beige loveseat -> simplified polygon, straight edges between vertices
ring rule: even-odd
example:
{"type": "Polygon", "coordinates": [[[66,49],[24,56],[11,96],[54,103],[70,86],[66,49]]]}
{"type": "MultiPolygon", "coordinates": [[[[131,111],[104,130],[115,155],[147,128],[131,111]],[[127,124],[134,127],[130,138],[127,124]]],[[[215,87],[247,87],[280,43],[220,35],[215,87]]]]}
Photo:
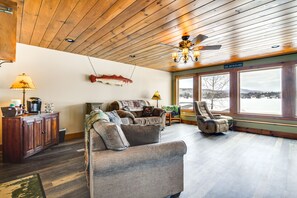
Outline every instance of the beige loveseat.
{"type": "MultiPolygon", "coordinates": [[[[115,110],[123,110],[131,112],[132,116],[128,116],[131,124],[136,124],[149,125],[160,124],[164,129],[166,122],[166,111],[160,108],[153,108],[152,114],[149,116],[144,116],[143,113],[143,107],[146,106],[150,106],[149,102],[145,100],[118,100],[111,103],[109,109],[110,111],[115,110]]],[[[127,115],[124,115],[120,114],[120,117],[123,117],[127,115]]]]}
{"type": "Polygon", "coordinates": [[[96,130],[105,128],[100,126],[100,120],[93,122],[89,119],[88,123],[92,123],[91,126],[86,125],[86,134],[89,134],[89,148],[89,157],[87,157],[89,164],[90,188],[90,196],[93,198],[111,198],[115,197],[128,198],[160,198],[169,196],[174,197],[178,197],[179,193],[183,191],[183,156],[186,152],[187,148],[183,141],[178,141],[163,143],[157,143],[160,137],[160,126],[157,126],[159,129],[152,131],[146,131],[151,127],[155,128],[156,126],[147,126],[133,125],[133,127],[146,127],[142,130],[134,131],[135,135],[131,134],[129,130],[129,125],[125,125],[123,129],[130,145],[126,150],[118,151],[108,150],[103,140],[96,130]],[[148,137],[142,140],[134,137],[144,137],[148,135],[148,137]],[[147,142],[148,139],[152,140],[152,144],[147,142]],[[145,140],[145,145],[142,144],[145,140]]]}

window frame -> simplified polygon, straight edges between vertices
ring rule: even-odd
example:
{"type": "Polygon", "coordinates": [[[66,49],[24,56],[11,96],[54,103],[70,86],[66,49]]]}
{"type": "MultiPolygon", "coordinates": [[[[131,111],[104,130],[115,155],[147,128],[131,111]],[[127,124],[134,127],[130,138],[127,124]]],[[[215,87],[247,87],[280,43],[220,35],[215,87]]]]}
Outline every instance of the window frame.
{"type": "MultiPolygon", "coordinates": [[[[297,121],[297,70],[296,72],[297,64],[297,60],[292,60],[294,61],[278,62],[266,64],[249,65],[250,63],[244,63],[248,66],[238,68],[226,69],[219,69],[215,71],[203,72],[194,72],[190,74],[184,75],[175,75],[176,80],[183,78],[192,77],[194,78],[193,85],[193,100],[195,101],[200,100],[201,94],[201,87],[200,76],[216,74],[229,73],[230,77],[230,88],[229,92],[230,96],[230,112],[212,111],[214,113],[221,113],[225,115],[233,116],[238,118],[253,119],[270,119],[292,121],[297,121]],[[271,68],[277,68],[277,67],[281,68],[281,92],[282,104],[281,106],[282,112],[280,115],[272,114],[262,114],[244,113],[239,111],[240,106],[240,87],[239,82],[240,84],[239,72],[242,71],[255,70],[259,70],[271,68]]],[[[194,109],[192,110],[182,110],[187,112],[194,113],[194,109]]],[[[175,83],[175,87],[173,91],[177,92],[177,83],[175,83]]],[[[177,96],[179,96],[175,93],[175,102],[178,101],[177,96]]]]}

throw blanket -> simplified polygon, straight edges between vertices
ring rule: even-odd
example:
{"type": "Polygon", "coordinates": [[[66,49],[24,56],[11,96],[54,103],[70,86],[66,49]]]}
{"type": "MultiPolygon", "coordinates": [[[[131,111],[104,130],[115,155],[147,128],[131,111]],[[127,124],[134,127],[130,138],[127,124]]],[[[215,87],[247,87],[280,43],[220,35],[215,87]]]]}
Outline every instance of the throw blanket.
{"type": "Polygon", "coordinates": [[[89,143],[90,131],[92,127],[93,129],[93,124],[99,120],[105,120],[109,122],[109,118],[108,117],[102,110],[98,109],[91,112],[89,116],[86,116],[85,123],[85,151],[84,155],[85,159],[85,167],[87,182],[88,185],[89,183],[89,157],[90,153],[89,148],[89,143]]]}

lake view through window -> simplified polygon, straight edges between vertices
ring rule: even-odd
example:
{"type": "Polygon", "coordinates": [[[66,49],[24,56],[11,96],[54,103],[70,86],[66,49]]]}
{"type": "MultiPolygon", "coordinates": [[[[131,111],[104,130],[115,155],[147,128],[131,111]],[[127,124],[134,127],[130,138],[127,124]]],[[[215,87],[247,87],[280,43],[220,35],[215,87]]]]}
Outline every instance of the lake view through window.
{"type": "Polygon", "coordinates": [[[272,114],[276,114],[280,115],[282,113],[281,104],[281,68],[276,68],[274,69],[270,69],[251,71],[244,71],[240,72],[240,112],[243,113],[272,114]]]}
{"type": "Polygon", "coordinates": [[[192,109],[193,107],[193,77],[189,78],[183,78],[179,79],[179,83],[178,81],[179,87],[179,105],[180,105],[182,109],[192,109]]]}

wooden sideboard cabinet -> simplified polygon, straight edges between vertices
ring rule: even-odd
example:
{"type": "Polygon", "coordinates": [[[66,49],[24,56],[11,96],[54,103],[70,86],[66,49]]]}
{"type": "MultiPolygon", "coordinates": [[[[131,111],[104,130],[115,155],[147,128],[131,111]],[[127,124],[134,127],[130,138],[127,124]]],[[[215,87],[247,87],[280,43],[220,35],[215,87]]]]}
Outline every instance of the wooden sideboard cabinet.
{"type": "Polygon", "coordinates": [[[59,142],[59,113],[43,113],[39,114],[27,114],[22,116],[10,117],[2,117],[2,133],[3,155],[3,161],[17,163],[22,162],[26,158],[43,150],[59,142]]]}

